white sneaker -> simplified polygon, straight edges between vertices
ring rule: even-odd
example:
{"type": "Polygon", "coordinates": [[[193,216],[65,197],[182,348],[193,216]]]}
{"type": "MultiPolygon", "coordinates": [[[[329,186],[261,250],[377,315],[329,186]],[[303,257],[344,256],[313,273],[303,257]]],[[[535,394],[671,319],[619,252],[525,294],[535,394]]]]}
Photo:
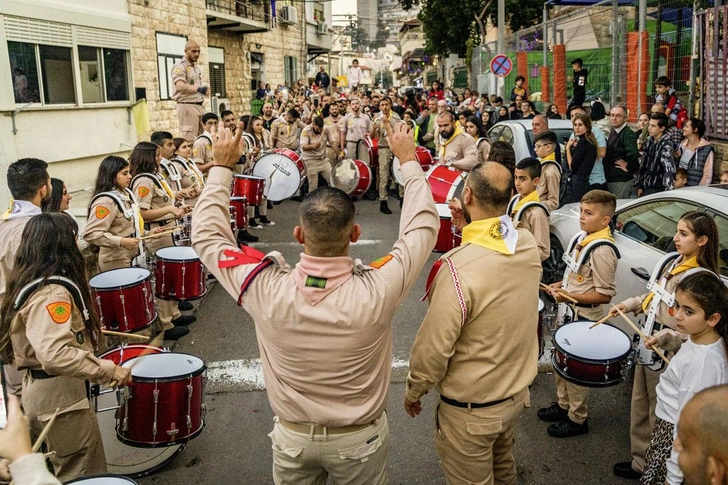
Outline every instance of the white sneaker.
{"type": "Polygon", "coordinates": [[[261,217],[258,223],[264,226],[275,226],[275,222],[269,220],[265,217],[261,217]]]}

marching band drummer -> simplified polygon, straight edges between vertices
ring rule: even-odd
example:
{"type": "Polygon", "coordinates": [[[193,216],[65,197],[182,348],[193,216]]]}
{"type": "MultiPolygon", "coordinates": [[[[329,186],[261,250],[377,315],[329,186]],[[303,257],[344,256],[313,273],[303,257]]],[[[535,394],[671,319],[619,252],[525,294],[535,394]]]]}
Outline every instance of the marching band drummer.
{"type": "Polygon", "coordinates": [[[392,104],[390,98],[384,96],[379,103],[380,112],[375,118],[372,124],[371,136],[378,139],[378,162],[379,166],[378,175],[378,188],[380,204],[380,212],[387,214],[392,214],[392,212],[388,207],[388,189],[390,170],[390,166],[393,156],[388,141],[388,135],[394,128],[396,124],[401,121],[399,115],[391,110],[392,104]]]}
{"type": "MultiPolygon", "coordinates": [[[[249,129],[248,133],[253,136],[254,146],[251,147],[247,157],[248,161],[245,168],[245,173],[252,174],[252,169],[255,164],[266,152],[272,148],[271,133],[264,128],[262,116],[255,116],[250,119],[249,129]]],[[[276,222],[270,221],[267,217],[267,211],[268,199],[264,196],[262,202],[259,206],[248,206],[248,212],[249,218],[248,227],[255,229],[262,229],[262,226],[274,226],[276,222]],[[256,211],[259,216],[259,221],[254,220],[256,211]]]]}
{"type": "MultiPolygon", "coordinates": [[[[624,301],[616,306],[622,312],[644,313],[646,318],[642,326],[645,335],[658,337],[659,347],[666,351],[676,352],[683,343],[683,338],[676,331],[673,302],[676,287],[683,278],[693,272],[707,270],[719,275],[719,233],[714,219],[704,212],[693,211],[685,213],[678,222],[674,240],[676,251],[668,254],[658,263],[648,285],[653,291],[624,301]]],[[[632,460],[615,464],[612,470],[616,475],[628,479],[638,479],[645,470],[645,459],[656,417],[655,412],[657,401],[657,385],[666,367],[665,363],[640,341],[638,357],[634,372],[634,383],[632,388],[630,434],[632,460]]],[[[618,314],[616,310],[611,310],[610,315],[614,316],[618,314]]]]}
{"type": "Polygon", "coordinates": [[[160,147],[160,172],[172,189],[176,201],[183,202],[191,206],[193,205],[186,202],[190,199],[196,199],[199,193],[196,187],[189,185],[185,188],[181,182],[184,176],[177,165],[171,161],[175,158],[175,147],[171,133],[162,131],[158,131],[151,134],[151,142],[160,147]]]}
{"type": "MultiPolygon", "coordinates": [[[[187,189],[191,187],[196,187],[200,193],[204,186],[204,177],[202,173],[191,158],[192,154],[192,144],[184,138],[173,138],[173,143],[175,147],[175,156],[172,160],[181,175],[181,185],[183,189],[187,189]]],[[[186,204],[194,207],[198,199],[198,195],[185,201],[186,204]]]]}
{"type": "Polygon", "coordinates": [[[83,257],[78,249],[69,219],[55,212],[34,216],[24,229],[14,268],[9,278],[7,296],[3,303],[0,325],[0,357],[25,372],[22,387],[22,405],[35,433],[39,435],[58,409],[58,414],[45,440],[49,451],[55,453],[50,457],[56,476],[63,482],[88,475],[103,474],[107,469],[103,445],[95,412],[90,406],[87,391],[89,382],[109,384],[112,380],[123,386],[130,380],[130,370],[94,357],[94,351],[98,349],[101,335],[98,321],[92,310],[90,292],[84,268],[83,257]]]}
{"type": "MultiPolygon", "coordinates": [[[[131,182],[132,192],[137,199],[142,218],[145,222],[145,229],[152,230],[161,227],[167,229],[175,226],[174,221],[182,218],[193,209],[189,206],[175,207],[174,202],[174,195],[169,186],[159,173],[160,148],[151,142],[140,142],[135,146],[130,157],[131,173],[133,177],[131,182]]],[[[177,302],[161,300],[157,300],[157,305],[160,325],[165,333],[165,339],[175,340],[189,333],[186,326],[197,320],[193,315],[182,316],[178,308],[177,302]]],[[[160,237],[149,240],[147,247],[150,256],[154,255],[161,248],[173,246],[172,234],[167,233],[160,237]]]]}
{"type": "Polygon", "coordinates": [[[438,163],[444,165],[453,167],[461,171],[468,172],[478,163],[478,155],[475,140],[460,127],[455,125],[455,117],[452,112],[446,111],[437,116],[438,139],[437,148],[439,156],[438,163]]]}

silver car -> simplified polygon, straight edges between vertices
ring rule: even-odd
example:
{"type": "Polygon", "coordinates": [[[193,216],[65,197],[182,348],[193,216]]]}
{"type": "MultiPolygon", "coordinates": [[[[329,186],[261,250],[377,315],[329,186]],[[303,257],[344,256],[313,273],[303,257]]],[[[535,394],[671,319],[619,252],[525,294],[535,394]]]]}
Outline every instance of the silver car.
{"type": "MultiPolygon", "coordinates": [[[[510,144],[514,149],[516,162],[528,157],[533,157],[534,137],[532,129],[532,120],[504,120],[496,123],[488,132],[488,139],[491,144],[497,141],[504,141],[510,144]]],[[[561,145],[561,153],[563,154],[564,146],[573,132],[572,123],[568,120],[549,120],[549,130],[555,132],[561,145]]]]}

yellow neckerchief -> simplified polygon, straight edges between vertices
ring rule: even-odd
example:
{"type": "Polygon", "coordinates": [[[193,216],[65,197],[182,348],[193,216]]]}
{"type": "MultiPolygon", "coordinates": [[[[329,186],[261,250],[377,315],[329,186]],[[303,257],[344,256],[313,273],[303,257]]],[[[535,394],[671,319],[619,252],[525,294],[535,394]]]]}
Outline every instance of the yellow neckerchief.
{"type": "Polygon", "coordinates": [[[552,161],[556,162],[555,153],[554,151],[539,161],[543,164],[548,161],[552,161]]]}
{"type": "Polygon", "coordinates": [[[462,243],[470,243],[508,255],[514,254],[518,239],[518,234],[510,218],[506,215],[500,217],[474,221],[463,228],[462,235],[462,243]]]}
{"type": "Polygon", "coordinates": [[[154,174],[170,198],[172,205],[174,204],[174,200],[175,198],[170,186],[169,185],[166,181],[161,175],[157,173],[158,174],[154,174]]]}
{"type": "Polygon", "coordinates": [[[611,235],[611,232],[608,226],[601,230],[587,235],[581,242],[576,245],[576,253],[573,260],[578,260],[579,254],[582,250],[586,248],[589,244],[595,240],[600,239],[606,239],[614,243],[615,242],[611,235]]]}
{"type": "Polygon", "coordinates": [[[511,216],[515,215],[519,210],[522,207],[527,203],[532,202],[539,202],[540,200],[537,189],[531,192],[531,193],[524,197],[522,196],[512,211],[511,216]]]}
{"type": "Polygon", "coordinates": [[[441,147],[439,159],[444,160],[445,152],[445,147],[451,142],[459,135],[462,133],[462,129],[456,121],[455,130],[451,137],[444,142],[441,133],[440,136],[441,147]]]}
{"type": "MultiPolygon", "coordinates": [[[[678,266],[674,267],[669,273],[671,275],[676,275],[691,269],[700,267],[696,256],[694,256],[685,261],[681,262],[678,266]]],[[[646,314],[655,293],[650,292],[645,299],[642,304],[642,309],[646,314]]],[[[660,279],[661,281],[664,276],[661,276],[660,279]]]]}
{"type": "Polygon", "coordinates": [[[185,165],[188,170],[194,172],[197,177],[197,182],[201,188],[205,186],[204,176],[198,168],[194,160],[186,159],[179,158],[183,161],[183,165],[185,165]]]}

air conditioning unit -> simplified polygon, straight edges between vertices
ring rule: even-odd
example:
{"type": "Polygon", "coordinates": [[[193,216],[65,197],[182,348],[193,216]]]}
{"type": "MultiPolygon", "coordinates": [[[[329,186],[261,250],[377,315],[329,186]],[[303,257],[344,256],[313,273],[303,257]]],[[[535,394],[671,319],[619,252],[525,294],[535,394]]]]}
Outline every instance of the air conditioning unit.
{"type": "Polygon", "coordinates": [[[318,35],[322,35],[327,34],[328,30],[327,26],[325,22],[319,22],[317,25],[317,33],[318,35]]]}
{"type": "Polygon", "coordinates": [[[298,24],[298,13],[295,7],[291,6],[283,6],[280,11],[279,19],[282,23],[293,24],[298,24]]]}
{"type": "Polygon", "coordinates": [[[219,116],[221,112],[229,109],[230,105],[229,100],[225,98],[211,97],[211,111],[219,116]]]}

